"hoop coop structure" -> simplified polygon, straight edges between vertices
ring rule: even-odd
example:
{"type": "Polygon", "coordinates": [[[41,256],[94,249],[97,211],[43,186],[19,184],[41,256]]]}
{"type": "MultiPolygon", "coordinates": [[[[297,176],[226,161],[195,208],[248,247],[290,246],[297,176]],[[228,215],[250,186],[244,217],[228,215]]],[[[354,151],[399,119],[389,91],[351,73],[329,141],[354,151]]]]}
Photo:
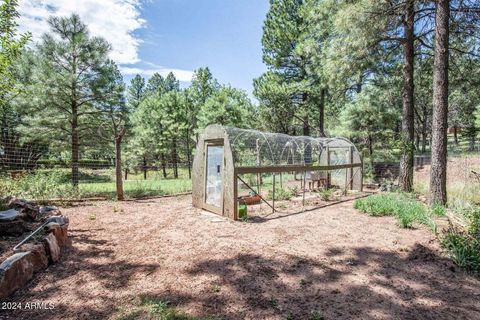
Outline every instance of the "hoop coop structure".
{"type": "Polygon", "coordinates": [[[326,187],[335,186],[345,190],[357,190],[362,191],[362,162],[360,154],[356,148],[349,140],[342,138],[318,138],[303,136],[291,136],[284,134],[263,132],[255,130],[226,127],[218,125],[209,125],[199,137],[193,164],[192,179],[192,200],[195,207],[204,209],[234,219],[238,219],[238,195],[239,183],[246,186],[254,193],[258,192],[246,183],[242,175],[252,174],[256,175],[271,174],[273,179],[273,199],[271,203],[264,200],[275,211],[275,173],[300,173],[303,180],[303,191],[306,187],[306,183],[321,183],[326,187]]]}

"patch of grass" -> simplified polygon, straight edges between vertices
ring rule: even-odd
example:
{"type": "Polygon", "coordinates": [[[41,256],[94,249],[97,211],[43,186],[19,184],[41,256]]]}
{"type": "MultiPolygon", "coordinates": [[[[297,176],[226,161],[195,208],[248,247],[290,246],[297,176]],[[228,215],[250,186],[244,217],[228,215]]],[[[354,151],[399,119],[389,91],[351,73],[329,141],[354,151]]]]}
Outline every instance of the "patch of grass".
{"type": "Polygon", "coordinates": [[[445,216],[446,214],[446,208],[442,205],[438,203],[434,203],[430,208],[430,211],[432,215],[439,216],[445,216]]]}
{"type": "Polygon", "coordinates": [[[373,216],[395,216],[400,226],[404,228],[411,228],[416,223],[422,224],[428,227],[432,232],[436,233],[436,225],[429,211],[425,207],[425,206],[416,200],[412,194],[386,193],[375,195],[360,199],[357,199],[354,203],[354,208],[373,216]]]}
{"type": "MultiPolygon", "coordinates": [[[[10,195],[22,198],[40,200],[57,198],[64,199],[74,199],[92,197],[104,197],[112,199],[116,198],[116,188],[114,180],[111,180],[109,176],[101,176],[101,174],[108,174],[104,171],[93,172],[83,172],[80,177],[80,182],[77,189],[73,188],[70,182],[69,174],[63,169],[56,170],[41,170],[13,179],[6,176],[0,176],[0,194],[6,195],[10,195]]],[[[191,180],[187,178],[180,178],[178,179],[146,180],[128,180],[124,181],[124,192],[126,197],[135,198],[149,196],[158,196],[182,193],[191,191],[191,180]]]]}
{"type": "Polygon", "coordinates": [[[220,318],[212,317],[203,318],[193,317],[181,312],[170,306],[168,301],[166,301],[152,297],[146,296],[141,296],[137,305],[132,310],[125,314],[124,314],[117,318],[119,320],[152,319],[161,320],[220,320],[220,318]]]}
{"type": "Polygon", "coordinates": [[[465,228],[450,226],[444,233],[441,239],[441,245],[447,252],[452,260],[459,266],[468,272],[478,276],[480,275],[480,207],[471,207],[470,209],[466,209],[456,213],[464,216],[466,218],[467,224],[465,228]]]}

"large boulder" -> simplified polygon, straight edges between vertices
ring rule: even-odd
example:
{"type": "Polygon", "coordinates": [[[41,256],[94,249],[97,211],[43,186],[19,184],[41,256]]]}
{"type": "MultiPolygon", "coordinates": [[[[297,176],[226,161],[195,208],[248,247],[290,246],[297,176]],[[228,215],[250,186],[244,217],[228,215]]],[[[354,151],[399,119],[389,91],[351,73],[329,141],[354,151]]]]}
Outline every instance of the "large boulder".
{"type": "Polygon", "coordinates": [[[60,248],[57,240],[54,234],[50,233],[44,238],[43,243],[48,259],[50,263],[54,263],[58,261],[60,257],[60,248]]]}
{"type": "Polygon", "coordinates": [[[30,258],[31,254],[30,252],[21,252],[13,255],[0,264],[0,299],[3,299],[7,297],[16,290],[22,287],[30,280],[33,275],[34,269],[30,258]]]}

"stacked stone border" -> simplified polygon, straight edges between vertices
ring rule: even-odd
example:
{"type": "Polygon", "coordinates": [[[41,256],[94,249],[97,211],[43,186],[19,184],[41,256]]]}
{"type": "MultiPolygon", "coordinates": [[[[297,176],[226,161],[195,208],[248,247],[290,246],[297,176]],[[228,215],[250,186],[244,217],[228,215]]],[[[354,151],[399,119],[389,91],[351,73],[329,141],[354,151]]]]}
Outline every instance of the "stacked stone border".
{"type": "Polygon", "coordinates": [[[62,251],[71,244],[68,234],[68,229],[69,221],[67,217],[63,216],[58,208],[54,207],[45,207],[39,208],[33,203],[22,200],[15,199],[10,202],[9,206],[19,210],[19,212],[26,212],[25,208],[38,212],[37,221],[44,222],[41,226],[42,230],[39,233],[40,237],[33,237],[16,249],[13,254],[0,264],[0,299],[4,300],[14,292],[19,289],[25,286],[32,278],[35,273],[45,269],[50,265],[56,263],[60,259],[62,251]]]}

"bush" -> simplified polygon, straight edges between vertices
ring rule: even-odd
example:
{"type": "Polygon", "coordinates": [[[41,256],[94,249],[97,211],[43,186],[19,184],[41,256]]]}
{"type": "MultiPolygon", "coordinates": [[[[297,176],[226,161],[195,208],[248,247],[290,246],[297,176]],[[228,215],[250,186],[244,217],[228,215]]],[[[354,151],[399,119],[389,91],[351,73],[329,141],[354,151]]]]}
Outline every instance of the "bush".
{"type": "Polygon", "coordinates": [[[8,195],[30,199],[44,199],[56,197],[68,197],[74,194],[75,191],[71,185],[67,185],[63,183],[64,177],[64,173],[60,171],[54,171],[44,172],[41,171],[29,174],[15,179],[11,179],[7,177],[0,178],[0,194],[8,195]]]}
{"type": "Polygon", "coordinates": [[[436,226],[430,214],[426,209],[425,206],[416,200],[413,195],[409,194],[385,193],[371,196],[365,198],[356,200],[354,203],[354,208],[373,216],[395,216],[400,226],[404,228],[411,228],[416,223],[425,225],[434,232],[436,233],[436,226]]]}
{"type": "Polygon", "coordinates": [[[480,207],[473,207],[473,208],[460,212],[467,220],[467,226],[464,230],[457,227],[450,226],[444,234],[441,240],[442,247],[446,250],[453,261],[459,266],[465,269],[466,271],[476,275],[480,275],[480,207]]]}
{"type": "Polygon", "coordinates": [[[329,201],[331,198],[335,190],[334,188],[329,188],[331,189],[327,189],[319,190],[318,193],[323,201],[329,201]]]}
{"type": "MultiPolygon", "coordinates": [[[[276,188],[275,193],[275,200],[278,201],[285,200],[289,200],[293,195],[291,191],[288,191],[282,188],[276,188]]],[[[269,190],[267,195],[267,199],[270,200],[274,199],[273,198],[273,194],[272,190],[269,190]]]]}

